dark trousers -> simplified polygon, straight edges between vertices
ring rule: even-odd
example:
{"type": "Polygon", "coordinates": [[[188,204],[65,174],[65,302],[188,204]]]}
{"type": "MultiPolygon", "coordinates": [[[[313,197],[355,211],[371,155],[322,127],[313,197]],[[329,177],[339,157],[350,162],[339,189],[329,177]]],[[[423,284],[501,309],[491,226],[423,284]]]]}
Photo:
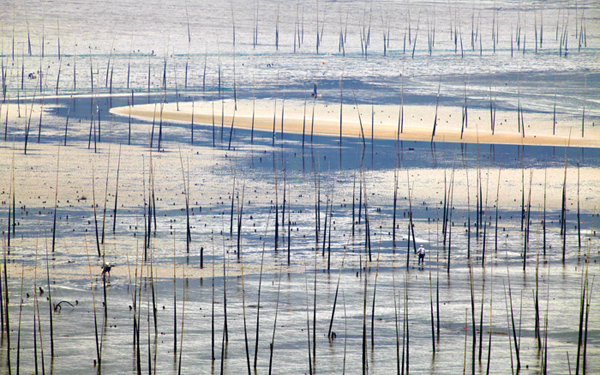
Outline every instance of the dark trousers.
{"type": "Polygon", "coordinates": [[[418,264],[424,263],[425,254],[418,254],[418,264]]]}

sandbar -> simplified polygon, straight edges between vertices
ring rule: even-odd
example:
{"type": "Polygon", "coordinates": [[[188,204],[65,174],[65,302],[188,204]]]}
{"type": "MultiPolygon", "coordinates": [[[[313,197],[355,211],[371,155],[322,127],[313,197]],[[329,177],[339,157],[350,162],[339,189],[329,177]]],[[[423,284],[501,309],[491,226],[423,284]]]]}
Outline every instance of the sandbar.
{"type": "Polygon", "coordinates": [[[112,108],[110,113],[150,121],[169,121],[209,125],[250,129],[271,132],[276,136],[282,133],[309,134],[336,137],[370,138],[415,141],[553,146],[600,147],[600,129],[593,123],[585,125],[582,138],[582,120],[565,115],[558,117],[553,130],[553,114],[529,113],[523,115],[523,124],[519,123],[516,111],[496,111],[493,133],[490,110],[468,109],[467,123],[463,129],[463,107],[440,106],[412,105],[403,107],[403,121],[400,121],[401,106],[383,105],[355,105],[327,104],[312,100],[308,101],[263,99],[257,101],[247,100],[204,101],[138,105],[112,108]],[[433,135],[434,121],[436,130],[433,135]]]}

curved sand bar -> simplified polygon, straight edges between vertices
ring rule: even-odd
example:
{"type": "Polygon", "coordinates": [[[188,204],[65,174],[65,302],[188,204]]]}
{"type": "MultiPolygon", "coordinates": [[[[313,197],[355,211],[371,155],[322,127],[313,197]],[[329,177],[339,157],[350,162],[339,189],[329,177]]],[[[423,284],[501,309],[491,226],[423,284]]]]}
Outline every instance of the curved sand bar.
{"type": "MultiPolygon", "coordinates": [[[[400,106],[386,105],[359,105],[360,115],[355,105],[344,104],[340,112],[340,104],[326,104],[310,101],[306,104],[300,101],[264,99],[255,101],[249,100],[237,100],[237,111],[233,101],[195,102],[136,105],[132,107],[119,107],[111,109],[111,113],[151,121],[174,121],[188,123],[200,124],[251,129],[254,124],[254,130],[281,133],[311,134],[338,137],[350,137],[370,139],[372,132],[375,139],[397,139],[400,106]]],[[[552,135],[553,114],[528,113],[523,115],[525,126],[525,135],[518,131],[517,113],[513,111],[497,111],[494,135],[491,130],[491,115],[489,110],[469,109],[467,126],[462,133],[462,107],[438,107],[436,131],[432,141],[445,142],[557,146],[600,147],[600,129],[593,124],[586,124],[585,137],[581,137],[581,119],[562,117],[557,119],[555,135],[552,135]]],[[[436,110],[435,106],[420,106],[404,106],[404,123],[399,139],[409,141],[431,141],[436,110]]]]}

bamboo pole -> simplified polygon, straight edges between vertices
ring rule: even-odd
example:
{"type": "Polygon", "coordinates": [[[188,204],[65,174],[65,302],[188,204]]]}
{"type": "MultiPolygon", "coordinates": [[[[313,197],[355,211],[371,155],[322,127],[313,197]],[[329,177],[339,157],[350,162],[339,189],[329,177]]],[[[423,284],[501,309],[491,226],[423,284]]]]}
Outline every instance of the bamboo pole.
{"type": "Polygon", "coordinates": [[[119,145],[119,154],[117,170],[116,174],[115,191],[115,203],[113,213],[113,227],[112,231],[114,235],[115,234],[116,228],[117,212],[118,202],[119,180],[120,169],[121,155],[121,145],[119,145]]]}
{"type": "Polygon", "coordinates": [[[274,349],[275,341],[275,337],[277,324],[277,320],[279,308],[280,293],[281,283],[281,270],[279,273],[279,277],[277,293],[276,302],[275,315],[273,325],[273,330],[272,337],[270,345],[269,369],[269,375],[271,375],[272,371],[272,365],[274,349]]]}
{"type": "MultiPolygon", "coordinates": [[[[267,220],[265,228],[265,234],[263,242],[263,247],[261,257],[261,263],[259,277],[257,306],[256,329],[255,341],[254,362],[253,366],[255,373],[257,368],[258,349],[260,326],[260,312],[261,304],[260,306],[261,296],[262,281],[264,261],[265,248],[266,236],[268,229],[268,225],[271,212],[270,210],[267,220]]],[[[310,331],[310,329],[307,330],[310,331]]]]}
{"type": "Polygon", "coordinates": [[[88,265],[90,276],[90,281],[91,285],[93,306],[94,314],[95,341],[96,345],[96,353],[98,364],[98,371],[100,372],[102,361],[102,344],[99,340],[98,328],[97,319],[95,298],[93,276],[92,277],[91,263],[88,250],[87,243],[87,239],[84,234],[84,239],[87,257],[88,261],[88,265]]]}
{"type": "MultiPolygon", "coordinates": [[[[53,254],[55,249],[56,231],[56,225],[58,202],[58,193],[59,187],[58,183],[59,177],[60,150],[60,146],[58,146],[57,155],[57,168],[56,173],[55,196],[55,200],[53,218],[52,241],[52,252],[53,254]]],[[[53,354],[53,349],[52,352],[53,354]]]]}

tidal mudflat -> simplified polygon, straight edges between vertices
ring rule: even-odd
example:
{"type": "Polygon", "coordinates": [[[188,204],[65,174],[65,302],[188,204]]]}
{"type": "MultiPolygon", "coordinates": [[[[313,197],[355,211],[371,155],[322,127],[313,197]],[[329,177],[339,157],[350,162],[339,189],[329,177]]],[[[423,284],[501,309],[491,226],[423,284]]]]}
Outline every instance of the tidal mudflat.
{"type": "Polygon", "coordinates": [[[234,2],[224,5],[188,1],[130,2],[11,2],[2,12],[2,103],[0,107],[0,224],[2,231],[1,291],[2,341],[0,365],[6,373],[340,373],[599,373],[600,333],[598,286],[600,244],[595,231],[600,219],[599,46],[598,5],[593,2],[376,3],[362,2],[234,2]],[[422,244],[427,252],[421,265],[415,250],[422,244]],[[104,264],[111,265],[110,276],[100,276],[104,264]]]}

